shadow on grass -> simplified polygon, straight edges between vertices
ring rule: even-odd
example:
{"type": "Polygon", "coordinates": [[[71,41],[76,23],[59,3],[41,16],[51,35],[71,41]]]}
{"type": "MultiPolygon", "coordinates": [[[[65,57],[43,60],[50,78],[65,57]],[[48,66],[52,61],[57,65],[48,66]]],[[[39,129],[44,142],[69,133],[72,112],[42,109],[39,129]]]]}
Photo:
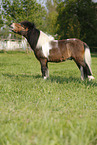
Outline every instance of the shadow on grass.
{"type": "Polygon", "coordinates": [[[68,78],[61,76],[55,76],[51,75],[49,79],[52,81],[50,82],[54,82],[62,84],[65,82],[67,83],[74,82],[80,82],[80,79],[71,77],[69,78],[68,78]]]}
{"type": "Polygon", "coordinates": [[[97,82],[96,84],[95,80],[91,80],[90,82],[87,78],[85,81],[83,81],[79,78],[71,77],[71,76],[68,78],[60,76],[53,76],[51,75],[49,79],[52,81],[50,82],[55,82],[60,84],[67,83],[73,83],[71,82],[76,83],[78,83],[76,84],[80,83],[84,84],[88,86],[97,86],[97,82]]]}
{"type": "MultiPolygon", "coordinates": [[[[78,83],[76,84],[80,83],[79,84],[81,83],[87,86],[97,86],[97,82],[94,81],[96,80],[91,80],[90,82],[87,78],[85,81],[83,81],[79,78],[71,77],[68,78],[60,76],[56,76],[50,75],[50,77],[45,81],[49,81],[49,79],[52,83],[55,82],[61,84],[65,83],[69,84],[70,83],[78,83]]],[[[25,78],[38,79],[44,79],[40,76],[42,75],[37,75],[27,74],[23,73],[25,74],[14,74],[6,73],[1,75],[3,75],[3,76],[15,79],[20,80],[21,78],[25,78]]]]}
{"type": "Polygon", "coordinates": [[[11,50],[13,51],[9,50],[0,50],[0,53],[12,54],[25,53],[27,53],[21,49],[17,49],[19,50],[11,50]]]}
{"type": "Polygon", "coordinates": [[[41,76],[39,75],[34,76],[31,74],[21,73],[23,74],[18,74],[6,73],[1,74],[6,77],[13,78],[41,78],[41,76]]]}

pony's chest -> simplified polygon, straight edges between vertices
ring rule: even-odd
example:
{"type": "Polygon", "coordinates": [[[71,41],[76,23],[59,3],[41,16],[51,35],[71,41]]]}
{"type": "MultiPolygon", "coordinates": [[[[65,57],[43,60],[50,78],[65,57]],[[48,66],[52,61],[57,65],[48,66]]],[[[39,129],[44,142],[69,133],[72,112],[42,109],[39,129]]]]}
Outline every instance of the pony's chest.
{"type": "Polygon", "coordinates": [[[43,46],[36,47],[35,51],[34,51],[37,58],[42,58],[40,57],[44,58],[48,58],[50,50],[52,49],[52,47],[48,42],[42,45],[43,46]]]}

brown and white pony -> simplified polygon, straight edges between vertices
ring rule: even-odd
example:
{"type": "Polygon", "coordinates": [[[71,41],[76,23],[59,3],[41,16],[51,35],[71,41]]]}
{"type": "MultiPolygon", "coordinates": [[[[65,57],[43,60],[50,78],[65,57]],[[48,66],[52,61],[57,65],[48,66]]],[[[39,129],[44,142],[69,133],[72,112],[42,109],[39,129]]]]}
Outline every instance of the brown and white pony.
{"type": "Polygon", "coordinates": [[[48,62],[62,62],[68,59],[73,59],[77,65],[81,72],[81,79],[84,80],[85,78],[89,78],[89,80],[94,79],[93,75],[92,77],[91,63],[91,59],[90,50],[87,44],[82,41],[78,39],[74,38],[63,40],[54,40],[54,38],[37,29],[33,23],[26,21],[24,21],[20,23],[12,23],[10,26],[12,31],[25,37],[33,50],[36,57],[40,62],[41,66],[42,77],[45,79],[49,77],[48,66],[48,62]]]}

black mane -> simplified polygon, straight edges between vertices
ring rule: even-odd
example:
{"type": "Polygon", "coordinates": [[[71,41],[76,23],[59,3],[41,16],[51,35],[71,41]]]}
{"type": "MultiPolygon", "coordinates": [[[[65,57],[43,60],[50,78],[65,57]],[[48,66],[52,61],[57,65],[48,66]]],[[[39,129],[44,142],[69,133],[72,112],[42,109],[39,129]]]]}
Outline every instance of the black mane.
{"type": "Polygon", "coordinates": [[[28,21],[23,21],[22,20],[21,25],[25,25],[23,26],[30,28],[28,29],[35,28],[35,24],[28,21]]]}

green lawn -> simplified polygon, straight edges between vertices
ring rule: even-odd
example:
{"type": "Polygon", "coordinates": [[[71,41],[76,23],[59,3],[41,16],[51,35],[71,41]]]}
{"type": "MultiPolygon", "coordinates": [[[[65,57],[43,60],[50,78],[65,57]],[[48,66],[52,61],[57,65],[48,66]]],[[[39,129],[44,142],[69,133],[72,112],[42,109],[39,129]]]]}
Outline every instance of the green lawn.
{"type": "Polygon", "coordinates": [[[80,80],[80,73],[76,65],[73,61],[67,61],[63,63],[59,63],[57,64],[53,63],[49,63],[49,70],[50,78],[44,81],[41,77],[40,65],[32,53],[27,54],[23,52],[8,52],[6,53],[0,53],[0,145],[97,145],[97,54],[92,54],[92,70],[95,78],[96,79],[90,82],[88,80],[84,81],[84,82],[80,80]]]}

